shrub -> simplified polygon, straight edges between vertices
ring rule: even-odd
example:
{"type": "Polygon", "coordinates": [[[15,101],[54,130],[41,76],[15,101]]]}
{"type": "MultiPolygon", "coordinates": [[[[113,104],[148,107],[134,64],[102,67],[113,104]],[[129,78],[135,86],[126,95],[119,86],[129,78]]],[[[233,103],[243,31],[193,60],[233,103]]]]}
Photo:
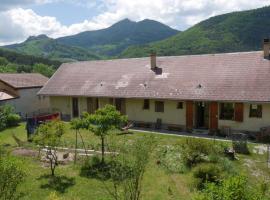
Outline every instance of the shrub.
{"type": "Polygon", "coordinates": [[[246,200],[265,200],[269,199],[269,196],[267,196],[261,192],[258,188],[248,186],[247,178],[242,176],[234,176],[236,177],[231,177],[221,182],[221,184],[207,183],[204,190],[196,195],[193,199],[194,200],[246,200]]]}
{"type": "Polygon", "coordinates": [[[198,163],[205,161],[208,161],[208,156],[210,155],[217,154],[221,154],[222,150],[223,151],[220,147],[216,145],[211,141],[203,139],[201,139],[187,138],[181,145],[181,152],[183,160],[184,163],[189,167],[191,167],[197,164],[198,163]]]}
{"type": "Polygon", "coordinates": [[[7,127],[17,126],[21,120],[21,118],[18,114],[14,114],[12,113],[8,115],[6,121],[7,127]]]}
{"type": "Polygon", "coordinates": [[[169,172],[174,173],[183,173],[188,170],[184,162],[183,161],[181,153],[181,150],[179,146],[163,146],[159,148],[157,154],[158,163],[169,172]]]}
{"type": "Polygon", "coordinates": [[[14,126],[18,124],[20,120],[20,116],[16,114],[13,107],[8,105],[3,105],[5,106],[0,106],[0,130],[4,130],[5,128],[14,126]]]}
{"type": "Polygon", "coordinates": [[[9,200],[18,198],[17,189],[18,185],[22,182],[25,176],[25,174],[22,169],[20,164],[15,158],[8,156],[0,156],[0,199],[5,199],[9,200]]]}
{"type": "Polygon", "coordinates": [[[204,163],[206,164],[201,164],[194,169],[193,174],[194,178],[196,179],[195,184],[198,189],[202,189],[203,188],[205,183],[218,183],[222,178],[222,170],[217,164],[209,163],[204,163]]]}

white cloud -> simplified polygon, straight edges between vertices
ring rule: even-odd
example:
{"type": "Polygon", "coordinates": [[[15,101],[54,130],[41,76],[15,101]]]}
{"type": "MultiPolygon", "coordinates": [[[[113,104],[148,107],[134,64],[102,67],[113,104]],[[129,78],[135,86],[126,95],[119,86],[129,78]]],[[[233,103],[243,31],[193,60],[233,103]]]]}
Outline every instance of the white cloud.
{"type": "MultiPolygon", "coordinates": [[[[58,2],[64,0],[1,0],[2,8],[0,14],[1,19],[0,22],[0,44],[9,43],[26,39],[30,35],[46,34],[51,37],[57,37],[74,34],[87,30],[93,30],[106,27],[124,18],[128,18],[137,21],[147,18],[157,20],[178,29],[183,30],[200,21],[212,16],[228,12],[244,10],[270,5],[270,0],[255,0],[251,1],[243,0],[157,0],[153,1],[141,0],[95,0],[97,1],[82,0],[78,1],[74,0],[68,0],[64,2],[74,3],[74,5],[85,6],[91,9],[100,9],[102,6],[103,12],[91,19],[75,24],[68,26],[62,25],[55,17],[45,16],[40,16],[30,9],[25,9],[21,8],[22,5],[33,4],[33,3],[40,4],[58,2]]],[[[59,12],[61,12],[61,8],[59,8],[59,12]]]]}

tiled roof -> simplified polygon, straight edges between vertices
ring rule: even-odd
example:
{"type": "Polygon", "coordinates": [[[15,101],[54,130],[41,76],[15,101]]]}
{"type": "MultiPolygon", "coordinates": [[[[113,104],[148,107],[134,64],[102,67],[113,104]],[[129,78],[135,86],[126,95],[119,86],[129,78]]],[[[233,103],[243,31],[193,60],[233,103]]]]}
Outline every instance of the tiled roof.
{"type": "Polygon", "coordinates": [[[206,55],[179,56],[167,57],[157,57],[157,66],[160,68],[155,72],[150,69],[150,58],[124,59],[100,61],[92,61],[63,64],[41,90],[39,94],[55,96],[89,96],[112,97],[135,98],[148,98],[171,99],[188,100],[247,101],[270,102],[270,60],[264,59],[261,52],[244,52],[242,53],[210,54],[206,55]]]}
{"type": "Polygon", "coordinates": [[[40,74],[36,73],[22,73],[18,74],[14,73],[0,73],[0,81],[2,81],[6,83],[15,88],[25,88],[38,87],[42,87],[48,80],[48,78],[40,74]]]}

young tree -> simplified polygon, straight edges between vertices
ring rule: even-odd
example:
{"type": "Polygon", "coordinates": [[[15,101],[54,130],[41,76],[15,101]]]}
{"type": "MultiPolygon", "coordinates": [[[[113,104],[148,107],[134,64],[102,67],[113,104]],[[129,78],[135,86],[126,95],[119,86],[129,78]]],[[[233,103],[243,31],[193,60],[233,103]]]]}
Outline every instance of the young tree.
{"type": "Polygon", "coordinates": [[[44,124],[40,125],[40,126],[37,130],[36,136],[34,138],[34,142],[43,147],[47,149],[46,153],[46,157],[49,161],[50,163],[51,175],[54,176],[55,174],[55,169],[58,164],[57,150],[57,146],[61,144],[61,138],[65,131],[63,122],[55,120],[55,121],[48,122],[44,124]]]}
{"type": "Polygon", "coordinates": [[[83,127],[82,122],[82,120],[78,118],[74,118],[76,119],[72,119],[70,125],[71,123],[71,129],[74,130],[75,130],[75,138],[76,136],[75,143],[75,156],[74,160],[75,164],[77,160],[77,156],[78,140],[78,133],[80,136],[81,140],[83,144],[83,146],[85,150],[85,153],[87,156],[87,152],[86,147],[84,143],[84,141],[82,137],[82,135],[81,135],[79,130],[83,127]]]}
{"type": "Polygon", "coordinates": [[[0,199],[8,200],[19,199],[18,195],[17,190],[18,185],[22,183],[24,179],[25,175],[24,171],[23,171],[20,163],[14,158],[5,154],[0,152],[0,199]]]}
{"type": "Polygon", "coordinates": [[[111,131],[115,129],[120,129],[123,124],[127,122],[127,118],[128,117],[121,115],[119,111],[117,111],[115,107],[111,105],[107,105],[103,108],[99,109],[93,114],[84,113],[82,120],[82,127],[83,127],[89,130],[95,134],[95,135],[100,137],[101,141],[102,162],[103,163],[104,163],[105,145],[105,139],[107,134],[111,131]]]}
{"type": "Polygon", "coordinates": [[[118,200],[141,200],[142,183],[147,164],[149,163],[150,158],[154,145],[154,141],[153,137],[149,136],[145,136],[137,139],[132,145],[125,145],[121,148],[120,155],[113,158],[114,160],[111,165],[109,171],[112,181],[113,185],[112,190],[107,187],[106,188],[113,199],[118,200]]]}

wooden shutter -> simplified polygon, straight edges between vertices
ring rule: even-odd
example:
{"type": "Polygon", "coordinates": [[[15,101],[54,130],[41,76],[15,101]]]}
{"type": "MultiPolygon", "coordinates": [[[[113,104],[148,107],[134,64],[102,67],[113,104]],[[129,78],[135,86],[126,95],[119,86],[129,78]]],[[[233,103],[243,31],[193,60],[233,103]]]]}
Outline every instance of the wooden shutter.
{"type": "Polygon", "coordinates": [[[191,101],[187,101],[186,104],[186,128],[188,129],[192,129],[193,127],[193,102],[191,101]]]}
{"type": "Polygon", "coordinates": [[[210,127],[209,125],[210,130],[216,131],[218,128],[218,103],[216,102],[211,102],[210,105],[210,110],[209,108],[210,112],[209,110],[210,114],[210,127]]]}
{"type": "Polygon", "coordinates": [[[234,109],[235,113],[235,121],[239,122],[243,122],[244,108],[244,107],[243,103],[235,103],[235,111],[234,109]]]}

